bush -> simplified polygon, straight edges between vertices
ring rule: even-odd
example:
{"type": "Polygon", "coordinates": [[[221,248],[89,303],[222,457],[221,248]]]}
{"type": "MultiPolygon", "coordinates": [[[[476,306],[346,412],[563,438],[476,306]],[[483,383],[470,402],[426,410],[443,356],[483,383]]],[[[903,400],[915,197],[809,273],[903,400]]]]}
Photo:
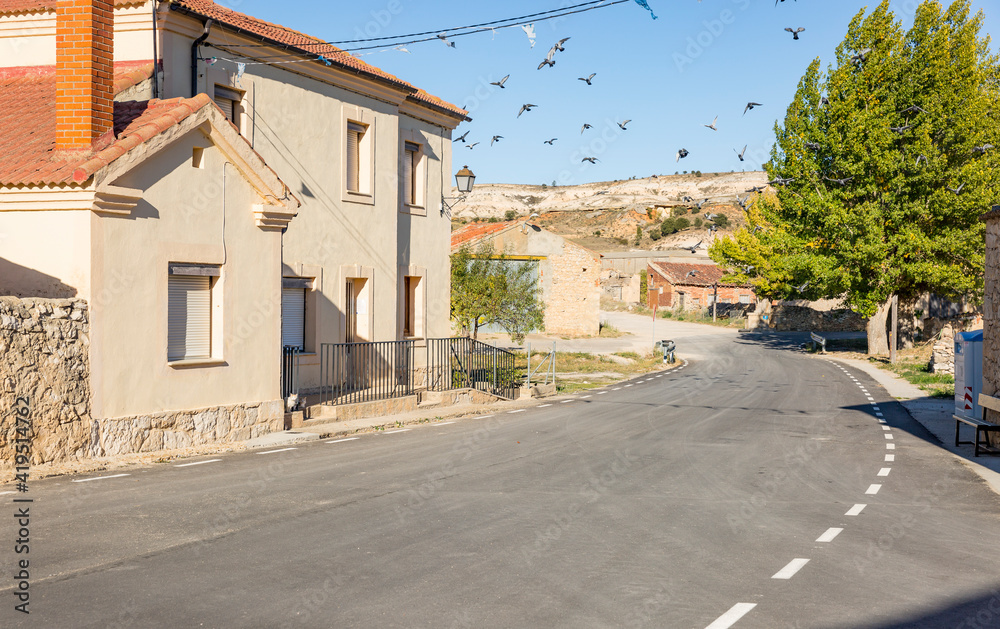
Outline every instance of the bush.
{"type": "Polygon", "coordinates": [[[650,239],[654,241],[658,241],[661,237],[661,233],[658,229],[654,229],[650,231],[649,235],[650,239]]]}
{"type": "Polygon", "coordinates": [[[505,221],[514,221],[518,217],[518,213],[514,210],[506,210],[504,217],[505,221]]]}
{"type": "Polygon", "coordinates": [[[679,218],[674,219],[674,225],[676,232],[690,227],[690,222],[687,218],[681,217],[677,217],[679,218]]]}
{"type": "Polygon", "coordinates": [[[701,217],[697,217],[694,222],[694,227],[699,228],[703,226],[703,221],[701,217]]]}
{"type": "Polygon", "coordinates": [[[673,233],[677,231],[674,226],[675,219],[669,218],[663,221],[660,225],[660,234],[664,237],[673,233]]]}
{"type": "Polygon", "coordinates": [[[499,222],[499,219],[496,217],[490,217],[488,220],[489,223],[495,223],[499,222]]]}
{"type": "Polygon", "coordinates": [[[715,224],[721,228],[728,226],[729,222],[728,216],[723,214],[719,214],[721,215],[716,216],[714,220],[715,224]]]}

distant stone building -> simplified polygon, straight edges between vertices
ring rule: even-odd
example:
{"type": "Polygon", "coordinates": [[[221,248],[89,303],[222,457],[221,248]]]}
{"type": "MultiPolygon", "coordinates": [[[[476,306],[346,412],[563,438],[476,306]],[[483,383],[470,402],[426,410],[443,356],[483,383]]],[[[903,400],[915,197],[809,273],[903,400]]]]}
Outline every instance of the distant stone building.
{"type": "Polygon", "coordinates": [[[648,286],[650,307],[656,304],[661,308],[669,308],[677,310],[698,310],[712,305],[717,294],[719,304],[742,304],[747,306],[756,303],[756,297],[751,287],[721,282],[725,272],[719,267],[713,264],[696,264],[684,262],[651,262],[648,266],[648,286]]]}
{"type": "Polygon", "coordinates": [[[487,240],[493,243],[495,251],[504,253],[513,260],[533,263],[542,291],[541,296],[545,306],[544,326],[547,333],[565,335],[597,335],[600,330],[600,298],[601,258],[600,254],[573,243],[563,237],[522,220],[498,223],[473,223],[453,232],[451,242],[452,254],[465,245],[474,248],[487,240]]]}

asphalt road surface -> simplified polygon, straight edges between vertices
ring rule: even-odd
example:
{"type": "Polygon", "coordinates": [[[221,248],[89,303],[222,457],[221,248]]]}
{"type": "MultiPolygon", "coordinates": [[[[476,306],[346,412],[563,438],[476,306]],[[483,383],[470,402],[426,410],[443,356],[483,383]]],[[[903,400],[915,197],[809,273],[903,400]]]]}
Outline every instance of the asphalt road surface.
{"type": "Polygon", "coordinates": [[[1000,535],[1000,499],[863,374],[770,342],[726,333],[700,339],[700,352],[681,370],[622,383],[528,410],[268,451],[177,461],[143,469],[34,482],[30,490],[30,616],[16,611],[15,519],[0,520],[0,627],[540,627],[795,628],[1000,627],[1000,568],[994,554],[1000,535]]]}

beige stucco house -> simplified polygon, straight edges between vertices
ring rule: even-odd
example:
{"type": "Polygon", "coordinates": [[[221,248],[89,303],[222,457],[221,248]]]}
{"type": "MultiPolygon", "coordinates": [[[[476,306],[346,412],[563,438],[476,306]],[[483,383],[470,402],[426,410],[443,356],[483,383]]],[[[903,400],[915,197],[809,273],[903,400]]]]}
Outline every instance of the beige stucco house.
{"type": "Polygon", "coordinates": [[[545,310],[544,320],[545,332],[550,334],[580,336],[598,335],[600,331],[600,295],[601,255],[529,222],[519,220],[510,222],[469,224],[453,232],[451,238],[451,248],[453,253],[466,246],[473,249],[487,241],[492,243],[495,251],[502,252],[511,260],[524,261],[535,264],[545,310]]]}
{"type": "MultiPolygon", "coordinates": [[[[65,454],[146,450],[177,444],[241,438],[282,427],[281,358],[283,345],[297,346],[302,387],[319,387],[319,349],[324,344],[448,335],[450,219],[442,212],[442,191],[451,175],[451,133],[467,113],[316,39],[203,0],[161,1],[81,0],[0,0],[0,211],[0,294],[25,299],[72,299],[84,304],[90,395],[65,454]]],[[[51,307],[31,301],[27,310],[45,318],[51,307]]]]}

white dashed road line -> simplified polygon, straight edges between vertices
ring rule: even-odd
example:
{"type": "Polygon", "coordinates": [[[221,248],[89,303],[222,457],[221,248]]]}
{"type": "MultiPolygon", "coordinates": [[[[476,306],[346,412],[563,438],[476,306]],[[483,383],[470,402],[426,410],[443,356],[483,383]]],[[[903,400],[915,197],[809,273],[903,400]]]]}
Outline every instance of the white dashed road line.
{"type": "Polygon", "coordinates": [[[17,492],[13,491],[3,491],[5,492],[0,492],[0,496],[1,495],[15,494],[17,492]]]}
{"type": "Polygon", "coordinates": [[[592,397],[592,395],[585,395],[587,396],[583,396],[579,399],[587,399],[592,397]]]}
{"type": "Polygon", "coordinates": [[[536,408],[544,408],[552,406],[552,404],[542,404],[544,405],[540,405],[536,408]]]}
{"type": "Polygon", "coordinates": [[[885,462],[894,462],[895,460],[895,455],[893,454],[886,454],[885,457],[885,462]]]}
{"type": "Polygon", "coordinates": [[[888,476],[891,471],[891,468],[881,468],[877,475],[880,477],[884,477],[888,476]]]}
{"type": "Polygon", "coordinates": [[[259,455],[264,455],[283,452],[294,450],[298,449],[294,447],[287,448],[255,453],[259,455]]]}
{"type": "Polygon", "coordinates": [[[774,579],[779,579],[786,580],[790,579],[806,565],[811,560],[803,558],[795,558],[771,578],[774,579]]]}
{"type": "Polygon", "coordinates": [[[865,504],[855,504],[852,508],[845,513],[845,516],[857,516],[864,510],[867,505],[865,504]]]}
{"type": "Polygon", "coordinates": [[[518,410],[513,410],[508,412],[508,414],[514,414],[521,413],[525,412],[525,409],[516,409],[518,410]]]}
{"type": "Polygon", "coordinates": [[[99,477],[95,477],[84,479],[77,479],[70,482],[87,482],[92,481],[130,476],[130,474],[119,474],[115,475],[105,476],[99,477]]]}
{"type": "Polygon", "coordinates": [[[757,606],[753,603],[738,603],[715,621],[709,625],[706,629],[729,629],[744,616],[757,606]]]}
{"type": "Polygon", "coordinates": [[[884,433],[884,437],[888,440],[893,440],[894,438],[894,436],[893,435],[888,433],[884,433]]]}
{"type": "Polygon", "coordinates": [[[891,427],[887,426],[888,425],[883,425],[882,427],[884,431],[891,431],[891,427]]]}
{"type": "Polygon", "coordinates": [[[622,387],[619,387],[612,389],[612,391],[616,391],[621,390],[622,387]]]}
{"type": "Polygon", "coordinates": [[[349,438],[345,438],[328,441],[325,443],[329,444],[333,444],[347,442],[360,439],[358,438],[360,437],[351,437],[349,438]]]}
{"type": "Polygon", "coordinates": [[[575,400],[564,400],[560,402],[561,404],[570,403],[574,401],[575,400]]]}
{"type": "Polygon", "coordinates": [[[833,541],[843,530],[843,528],[830,528],[819,537],[816,541],[818,543],[828,543],[833,541]]]}
{"type": "Polygon", "coordinates": [[[406,432],[410,431],[412,429],[397,429],[399,430],[388,431],[381,433],[386,435],[399,433],[406,432]]]}
{"type": "Polygon", "coordinates": [[[895,444],[893,443],[887,443],[886,445],[886,449],[892,450],[895,449],[895,444]]]}
{"type": "Polygon", "coordinates": [[[607,393],[607,391],[600,391],[602,392],[598,392],[597,395],[603,395],[607,393]]]}
{"type": "Polygon", "coordinates": [[[448,425],[456,423],[457,422],[451,421],[447,421],[449,422],[439,422],[432,425],[435,426],[439,426],[448,425]]]}
{"type": "Polygon", "coordinates": [[[207,460],[182,464],[174,465],[174,467],[180,468],[185,467],[194,466],[211,463],[219,462],[223,461],[220,459],[214,459],[210,460],[207,460]]]}
{"type": "Polygon", "coordinates": [[[876,495],[879,491],[882,485],[880,484],[871,484],[869,488],[865,491],[866,495],[876,495]]]}

